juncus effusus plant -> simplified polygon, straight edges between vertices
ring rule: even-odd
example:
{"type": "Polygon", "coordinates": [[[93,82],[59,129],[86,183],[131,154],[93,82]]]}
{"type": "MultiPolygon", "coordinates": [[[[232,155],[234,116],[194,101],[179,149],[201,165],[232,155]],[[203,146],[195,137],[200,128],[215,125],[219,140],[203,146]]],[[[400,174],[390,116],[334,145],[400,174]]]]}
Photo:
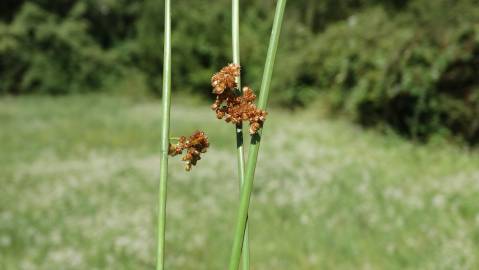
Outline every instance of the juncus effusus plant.
{"type": "Polygon", "coordinates": [[[208,139],[205,133],[201,131],[197,131],[189,137],[182,136],[176,139],[177,143],[175,144],[170,143],[171,140],[175,140],[175,138],[170,138],[169,130],[170,126],[171,90],[171,0],[165,0],[164,46],[163,80],[162,91],[162,114],[161,137],[161,148],[160,179],[159,188],[158,211],[157,248],[157,257],[156,270],[164,270],[165,260],[165,238],[166,216],[167,189],[168,171],[168,155],[175,156],[186,152],[182,159],[186,163],[185,168],[188,172],[201,158],[200,155],[205,152],[209,145],[208,139]]]}
{"type": "MultiPolygon", "coordinates": [[[[235,231],[231,255],[228,270],[238,270],[241,254],[247,221],[252,188],[253,186],[255,169],[261,140],[261,130],[256,130],[255,123],[258,123],[262,127],[264,122],[264,118],[261,122],[250,121],[250,132],[252,135],[250,147],[248,152],[248,156],[244,182],[242,187],[235,231]]],[[[270,87],[275,59],[283,18],[286,2],[286,0],[278,0],[277,2],[272,31],[269,43],[267,57],[264,70],[257,108],[256,117],[261,120],[260,116],[258,116],[258,112],[263,112],[266,108],[269,95],[270,87]]]]}
{"type": "MultiPolygon", "coordinates": [[[[266,59],[258,102],[255,104],[257,96],[249,86],[241,87],[241,77],[239,33],[239,0],[232,0],[232,29],[233,51],[233,63],[226,65],[211,77],[212,92],[217,96],[210,108],[215,112],[217,118],[235,126],[238,170],[241,193],[231,255],[228,270],[238,270],[242,256],[243,260],[243,270],[249,270],[249,249],[247,223],[249,206],[253,184],[262,131],[268,114],[266,110],[275,59],[286,2],[286,0],[278,0],[266,59]],[[243,122],[249,123],[248,133],[251,137],[251,141],[246,168],[245,164],[243,144],[243,122]]],[[[165,0],[164,58],[162,100],[161,153],[159,201],[158,206],[158,227],[157,270],[164,270],[165,253],[166,193],[168,173],[168,156],[184,155],[181,159],[186,162],[185,170],[190,171],[201,158],[201,154],[205,153],[210,144],[204,131],[196,131],[191,135],[171,138],[169,132],[170,123],[171,91],[171,18],[170,13],[171,7],[170,0],[165,0]]]]}

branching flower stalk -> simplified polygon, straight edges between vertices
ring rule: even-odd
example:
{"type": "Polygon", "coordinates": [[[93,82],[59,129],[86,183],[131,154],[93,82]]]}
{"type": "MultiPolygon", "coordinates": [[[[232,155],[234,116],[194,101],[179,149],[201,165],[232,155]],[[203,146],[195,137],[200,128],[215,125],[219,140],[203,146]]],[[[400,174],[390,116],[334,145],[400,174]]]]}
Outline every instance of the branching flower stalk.
{"type": "Polygon", "coordinates": [[[170,11],[171,7],[170,0],[165,0],[165,13],[164,36],[164,52],[163,75],[162,98],[162,115],[161,138],[161,152],[160,177],[158,211],[157,247],[157,261],[156,270],[164,270],[165,244],[166,207],[167,195],[168,162],[169,144],[170,109],[171,99],[171,18],[170,11]]]}
{"type": "MultiPolygon", "coordinates": [[[[240,50],[239,27],[239,0],[232,0],[232,43],[233,59],[233,63],[240,66],[240,50]]],[[[243,126],[242,122],[237,124],[235,132],[236,136],[237,158],[237,167],[239,180],[239,184],[240,192],[244,182],[245,171],[244,160],[244,151],[243,147],[244,143],[243,134],[243,126]]],[[[242,270],[249,270],[250,266],[249,257],[250,250],[249,249],[249,235],[248,224],[246,224],[245,232],[242,251],[242,270]]],[[[237,87],[241,90],[241,77],[239,73],[236,79],[237,87]]]]}
{"type": "MultiPolygon", "coordinates": [[[[261,138],[261,131],[258,131],[258,133],[254,134],[251,140],[248,156],[244,183],[242,189],[233,244],[232,249],[229,266],[228,270],[238,270],[247,221],[249,205],[254,180],[254,176],[261,138]]],[[[269,44],[267,56],[263,76],[258,104],[258,107],[261,111],[266,109],[275,59],[280,33],[286,2],[286,0],[278,0],[275,13],[272,32],[269,44]]]]}

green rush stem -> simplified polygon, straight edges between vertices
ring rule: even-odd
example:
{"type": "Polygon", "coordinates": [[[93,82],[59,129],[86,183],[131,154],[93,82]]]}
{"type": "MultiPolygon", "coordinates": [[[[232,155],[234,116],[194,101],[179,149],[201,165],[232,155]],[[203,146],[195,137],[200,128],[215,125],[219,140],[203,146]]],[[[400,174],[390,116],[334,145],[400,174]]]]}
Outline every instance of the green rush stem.
{"type": "MultiPolygon", "coordinates": [[[[236,64],[240,65],[240,50],[239,27],[239,0],[232,0],[232,40],[233,62],[236,64]]],[[[236,125],[236,136],[237,158],[237,165],[239,180],[240,192],[244,182],[245,163],[244,165],[244,151],[243,147],[244,143],[243,136],[243,124],[241,123],[236,125]]],[[[248,225],[247,223],[245,228],[242,252],[242,270],[249,270],[250,266],[249,253],[249,240],[248,225]]],[[[242,91],[241,84],[241,77],[238,77],[236,82],[239,90],[242,91]]]]}
{"type": "MultiPolygon", "coordinates": [[[[245,230],[247,222],[251,193],[253,185],[255,171],[260,144],[261,132],[260,132],[252,137],[248,155],[245,180],[242,188],[236,226],[235,233],[230,260],[229,270],[238,270],[241,254],[243,239],[245,235],[245,230]]],[[[286,0],[278,0],[277,3],[271,36],[264,70],[258,104],[258,108],[265,111],[268,99],[276,52],[277,50],[280,33],[286,2],[286,0]]]]}
{"type": "Polygon", "coordinates": [[[160,175],[159,191],[158,214],[157,245],[157,270],[164,270],[165,252],[165,235],[166,213],[167,189],[168,167],[169,130],[170,122],[171,90],[171,31],[170,0],[165,0],[165,14],[164,37],[164,53],[163,76],[162,99],[162,115],[161,138],[161,152],[160,175]]]}

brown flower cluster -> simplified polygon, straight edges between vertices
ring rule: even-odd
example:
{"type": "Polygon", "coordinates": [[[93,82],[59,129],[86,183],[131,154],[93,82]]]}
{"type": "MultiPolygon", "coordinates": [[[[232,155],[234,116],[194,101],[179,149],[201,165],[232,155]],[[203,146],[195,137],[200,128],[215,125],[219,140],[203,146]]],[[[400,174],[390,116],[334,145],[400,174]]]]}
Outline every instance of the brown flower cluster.
{"type": "Polygon", "coordinates": [[[262,127],[267,115],[266,111],[257,108],[254,103],[256,96],[250,87],[244,87],[241,95],[236,94],[237,84],[235,80],[240,74],[240,66],[235,64],[229,64],[213,76],[211,81],[212,83],[213,91],[217,96],[215,101],[211,107],[215,112],[218,119],[225,119],[226,122],[230,122],[234,124],[242,123],[242,121],[249,121],[250,125],[249,134],[255,134],[262,127]]]}
{"type": "Polygon", "coordinates": [[[204,132],[200,131],[197,131],[187,139],[184,135],[180,137],[177,144],[170,144],[169,149],[169,155],[174,156],[182,154],[184,150],[187,150],[185,154],[181,160],[186,161],[185,170],[190,171],[192,167],[196,165],[197,161],[201,159],[201,153],[206,153],[207,149],[209,146],[208,138],[204,132]]]}
{"type": "Polygon", "coordinates": [[[222,94],[225,90],[238,88],[237,87],[236,78],[240,76],[240,66],[236,64],[230,64],[227,66],[222,68],[218,73],[214,74],[211,80],[211,83],[213,88],[213,92],[218,95],[222,94]]]}

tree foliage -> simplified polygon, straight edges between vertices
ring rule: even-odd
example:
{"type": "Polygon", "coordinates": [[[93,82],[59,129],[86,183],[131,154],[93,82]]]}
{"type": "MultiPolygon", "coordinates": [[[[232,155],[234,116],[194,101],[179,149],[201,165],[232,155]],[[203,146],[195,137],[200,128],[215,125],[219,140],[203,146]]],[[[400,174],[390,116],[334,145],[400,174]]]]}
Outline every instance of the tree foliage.
{"type": "Polygon", "coordinates": [[[88,91],[100,87],[104,75],[114,70],[114,66],[105,52],[86,31],[89,26],[89,22],[81,17],[84,11],[84,6],[80,2],[72,8],[66,17],[62,18],[32,3],[25,3],[10,24],[0,24],[0,92],[8,92],[17,94],[30,93],[44,93],[59,94],[88,91]]]}

